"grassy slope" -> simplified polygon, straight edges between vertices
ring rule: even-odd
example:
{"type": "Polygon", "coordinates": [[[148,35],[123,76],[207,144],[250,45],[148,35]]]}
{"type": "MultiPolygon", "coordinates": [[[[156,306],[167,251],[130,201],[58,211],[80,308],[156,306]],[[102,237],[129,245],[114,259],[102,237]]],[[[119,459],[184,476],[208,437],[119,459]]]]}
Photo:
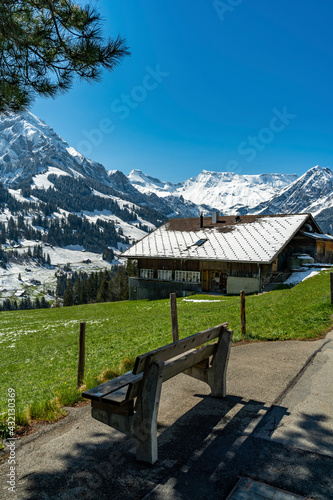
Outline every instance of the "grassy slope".
{"type": "MultiPolygon", "coordinates": [[[[1,413],[6,411],[7,389],[14,386],[17,394],[18,422],[24,422],[23,411],[30,405],[29,418],[52,418],[52,408],[46,408],[44,403],[57,397],[61,404],[71,403],[77,396],[75,389],[77,364],[79,321],[86,321],[86,382],[89,387],[96,384],[96,377],[105,369],[111,367],[117,368],[122,360],[171,342],[169,300],[107,303],[47,310],[1,312],[0,345],[0,395],[1,413]]],[[[333,307],[330,303],[329,272],[324,272],[289,290],[281,290],[258,296],[254,295],[246,298],[247,339],[270,340],[302,339],[318,337],[330,327],[333,307]]],[[[208,302],[192,302],[178,298],[178,314],[180,338],[226,321],[234,331],[234,340],[240,340],[240,326],[239,297],[218,297],[196,296],[195,299],[212,299],[208,302]]]]}

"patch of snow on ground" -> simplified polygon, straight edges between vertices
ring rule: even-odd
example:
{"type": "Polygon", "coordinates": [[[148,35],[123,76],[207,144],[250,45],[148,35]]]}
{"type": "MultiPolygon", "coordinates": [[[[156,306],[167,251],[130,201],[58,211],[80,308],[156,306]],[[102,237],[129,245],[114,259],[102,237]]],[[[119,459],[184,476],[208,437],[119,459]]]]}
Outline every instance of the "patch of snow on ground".
{"type": "Polygon", "coordinates": [[[67,250],[77,251],[81,251],[81,253],[84,249],[85,250],[83,246],[76,244],[78,245],[67,245],[67,246],[63,248],[67,250]]]}
{"type": "MultiPolygon", "coordinates": [[[[14,294],[19,290],[24,289],[33,298],[43,292],[46,297],[47,289],[54,290],[56,285],[56,280],[55,273],[69,262],[72,271],[83,271],[89,273],[111,268],[111,264],[103,260],[101,254],[89,252],[84,252],[80,249],[53,247],[47,245],[43,245],[43,253],[50,255],[51,265],[42,267],[36,265],[33,261],[20,263],[11,263],[7,265],[7,269],[0,268],[0,300],[6,298],[17,299],[14,294]],[[21,280],[18,279],[21,274],[21,280]],[[36,281],[40,283],[36,285],[36,281]]],[[[23,247],[18,250],[19,254],[25,252],[29,246],[33,246],[42,243],[28,240],[22,240],[23,247]]]]}
{"type": "Polygon", "coordinates": [[[18,201],[23,202],[31,202],[31,199],[23,197],[21,194],[21,190],[20,189],[16,190],[12,189],[8,189],[9,193],[18,201]]]}
{"type": "Polygon", "coordinates": [[[189,302],[193,303],[198,302],[202,303],[204,302],[208,303],[217,302],[221,302],[221,300],[217,300],[201,299],[195,299],[185,298],[181,300],[183,301],[181,302],[189,302]]]}
{"type": "Polygon", "coordinates": [[[84,175],[78,172],[72,168],[69,167],[69,169],[73,174],[75,179],[76,178],[80,178],[84,179],[85,178],[84,175]]]}
{"type": "Polygon", "coordinates": [[[155,225],[139,216],[138,215],[137,220],[140,222],[150,229],[152,231],[156,229],[156,226],[155,225]]]}
{"type": "Polygon", "coordinates": [[[301,271],[295,272],[284,282],[284,284],[289,285],[296,285],[301,282],[316,275],[317,274],[321,271],[325,269],[326,268],[320,268],[315,270],[311,269],[303,269],[303,267],[301,271]]]}
{"type": "Polygon", "coordinates": [[[78,215],[83,214],[89,221],[96,222],[97,218],[103,218],[105,219],[110,218],[112,221],[112,218],[116,218],[111,211],[104,209],[101,211],[97,210],[91,211],[84,210],[81,212],[76,214],[78,215]]]}
{"type": "Polygon", "coordinates": [[[60,265],[70,263],[71,265],[75,264],[79,264],[88,259],[96,264],[100,264],[99,268],[100,267],[108,267],[107,262],[102,260],[102,255],[100,254],[89,252],[82,252],[82,247],[78,246],[81,249],[79,250],[72,248],[77,246],[72,246],[68,248],[50,247],[45,248],[45,252],[49,253],[52,265],[60,265]],[[106,264],[101,266],[101,263],[106,264]]]}
{"type": "Polygon", "coordinates": [[[119,251],[122,252],[124,252],[128,247],[128,245],[124,243],[118,242],[117,241],[117,246],[119,251]]]}
{"type": "MultiPolygon", "coordinates": [[[[87,220],[91,223],[96,223],[97,219],[100,219],[108,221],[113,221],[116,227],[121,228],[124,236],[128,237],[131,242],[140,240],[148,234],[135,225],[132,221],[132,225],[124,221],[114,214],[113,213],[105,209],[103,211],[99,211],[95,210],[94,212],[82,211],[87,220]]],[[[141,219],[142,223],[154,229],[156,227],[145,220],[141,219]]]]}
{"type": "Polygon", "coordinates": [[[107,195],[98,191],[94,189],[92,191],[93,196],[94,195],[102,198],[106,198],[108,199],[113,198],[109,195],[107,195]]]}
{"type": "Polygon", "coordinates": [[[70,176],[68,173],[55,167],[49,167],[46,173],[39,174],[33,177],[34,185],[35,187],[47,190],[49,187],[54,188],[54,185],[48,179],[49,174],[54,174],[60,176],[70,176]]]}

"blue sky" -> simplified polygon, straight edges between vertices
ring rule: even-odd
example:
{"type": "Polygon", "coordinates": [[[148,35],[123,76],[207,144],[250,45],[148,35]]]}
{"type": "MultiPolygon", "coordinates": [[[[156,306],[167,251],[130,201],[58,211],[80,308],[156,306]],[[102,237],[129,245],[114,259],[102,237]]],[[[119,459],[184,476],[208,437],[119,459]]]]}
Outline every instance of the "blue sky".
{"type": "Polygon", "coordinates": [[[67,142],[89,158],[100,162],[108,169],[119,169],[126,174],[135,167],[159,179],[177,182],[199,174],[202,170],[231,171],[246,174],[277,172],[302,174],[316,164],[333,168],[333,29],[333,5],[325,0],[282,0],[271,2],[260,0],[148,0],[122,1],[99,0],[96,5],[104,19],[104,35],[115,36],[119,33],[127,38],[132,54],[112,73],[104,73],[101,82],[90,84],[79,82],[66,94],[53,100],[37,99],[31,111],[52,126],[67,142]]]}

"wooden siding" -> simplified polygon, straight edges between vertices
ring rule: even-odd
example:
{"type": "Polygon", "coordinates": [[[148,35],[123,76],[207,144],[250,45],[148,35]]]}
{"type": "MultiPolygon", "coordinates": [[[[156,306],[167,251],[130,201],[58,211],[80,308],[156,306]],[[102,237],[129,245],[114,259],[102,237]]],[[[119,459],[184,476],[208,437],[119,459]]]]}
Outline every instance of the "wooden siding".
{"type": "Polygon", "coordinates": [[[333,241],[316,241],[316,246],[317,260],[321,262],[328,263],[333,263],[333,241]]]}
{"type": "MultiPolygon", "coordinates": [[[[172,270],[172,280],[175,280],[175,270],[200,272],[201,284],[202,291],[208,291],[220,293],[226,293],[228,286],[228,278],[243,278],[259,280],[259,268],[257,264],[235,263],[230,263],[215,261],[201,261],[173,259],[138,259],[139,277],[140,275],[140,269],[153,269],[153,279],[158,280],[158,270],[172,270]]],[[[262,287],[272,279],[272,265],[260,265],[260,274],[262,287]]]]}
{"type": "Polygon", "coordinates": [[[319,257],[321,256],[325,256],[325,242],[321,241],[317,241],[316,244],[316,252],[319,257]]]}
{"type": "MultiPolygon", "coordinates": [[[[171,270],[174,272],[175,270],[192,271],[200,272],[207,271],[216,271],[229,275],[227,276],[242,277],[258,277],[258,264],[234,263],[229,263],[217,261],[204,261],[168,259],[138,259],[138,269],[152,269],[157,272],[157,270],[171,270]]],[[[272,265],[261,265],[261,274],[264,275],[272,273],[272,265]]]]}

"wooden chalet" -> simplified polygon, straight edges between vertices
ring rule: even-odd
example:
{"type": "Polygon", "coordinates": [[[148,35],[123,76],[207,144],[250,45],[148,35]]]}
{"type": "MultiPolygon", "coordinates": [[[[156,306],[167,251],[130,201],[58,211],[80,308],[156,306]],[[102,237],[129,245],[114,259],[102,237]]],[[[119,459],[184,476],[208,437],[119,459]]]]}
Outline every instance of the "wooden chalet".
{"type": "Polygon", "coordinates": [[[130,300],[166,298],[174,291],[179,297],[196,292],[209,292],[227,294],[235,294],[243,290],[247,293],[258,292],[279,274],[307,262],[333,262],[333,237],[322,233],[320,228],[310,214],[262,215],[224,216],[214,213],[212,217],[184,218],[170,220],[121,254],[128,259],[135,259],[138,264],[139,276],[130,278],[130,300]]]}

